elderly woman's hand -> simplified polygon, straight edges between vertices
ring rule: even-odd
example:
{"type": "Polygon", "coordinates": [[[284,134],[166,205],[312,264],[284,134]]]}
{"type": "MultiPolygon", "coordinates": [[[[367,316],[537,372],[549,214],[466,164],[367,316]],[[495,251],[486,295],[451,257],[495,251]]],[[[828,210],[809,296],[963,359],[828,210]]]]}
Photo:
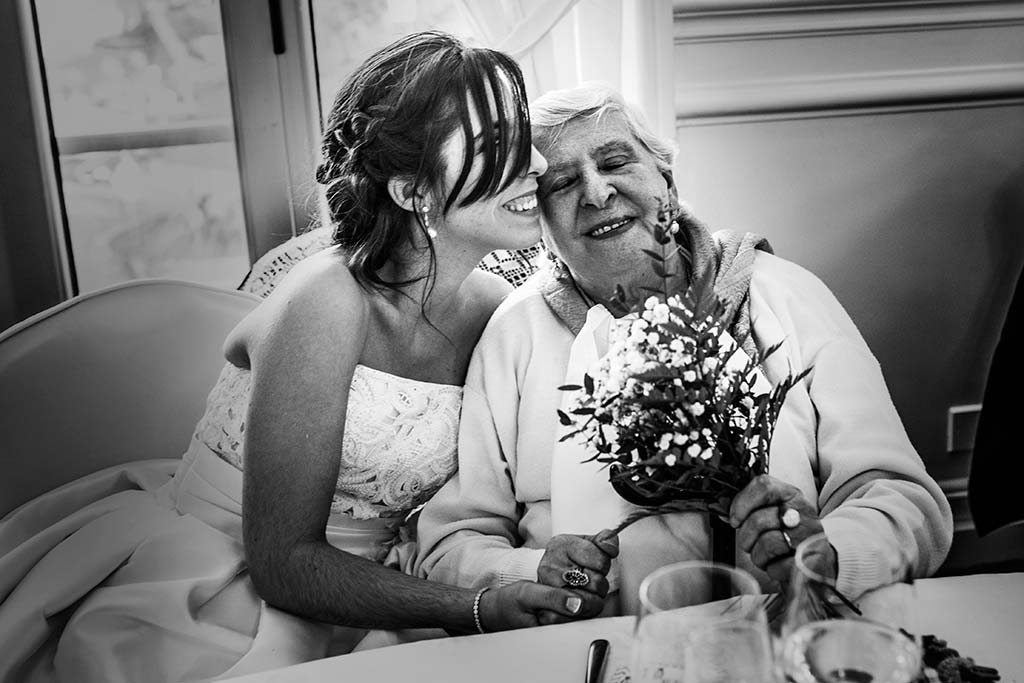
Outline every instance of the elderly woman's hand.
{"type": "Polygon", "coordinates": [[[576,590],[590,592],[602,598],[607,595],[609,588],[607,574],[611,566],[611,560],[618,555],[618,537],[609,530],[604,530],[592,536],[571,535],[567,534],[554,536],[548,543],[537,570],[538,581],[543,584],[558,587],[568,587],[576,590]]]}
{"type": "Polygon", "coordinates": [[[823,528],[816,511],[805,499],[799,489],[766,474],[757,477],[734,497],[730,510],[729,522],[737,531],[737,545],[745,552],[749,553],[753,564],[763,570],[780,584],[787,584],[791,574],[795,549],[800,542],[811,536],[822,532],[823,528]]]}

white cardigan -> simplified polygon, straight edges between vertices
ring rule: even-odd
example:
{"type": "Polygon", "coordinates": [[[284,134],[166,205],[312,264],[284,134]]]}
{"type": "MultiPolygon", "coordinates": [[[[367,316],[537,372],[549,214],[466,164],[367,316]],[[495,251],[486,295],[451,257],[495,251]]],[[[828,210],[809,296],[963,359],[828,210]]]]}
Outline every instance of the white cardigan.
{"type": "MultiPolygon", "coordinates": [[[[763,369],[774,384],[793,371],[813,366],[813,373],[789,392],[771,447],[770,474],[800,488],[808,502],[818,507],[826,534],[839,554],[839,591],[852,598],[911,573],[917,576],[932,574],[943,562],[952,540],[952,515],[947,501],[912,446],[890,398],[879,365],[850,318],[826,286],[804,268],[765,252],[757,252],[749,291],[752,325],[761,348],[784,339],[782,349],[767,360],[763,369]]],[[[556,415],[573,335],[546,305],[535,278],[512,293],[493,315],[477,346],[467,374],[460,427],[458,472],[422,510],[418,525],[419,552],[414,571],[431,579],[469,587],[506,584],[521,579],[537,580],[536,570],[551,534],[551,456],[553,445],[565,432],[556,415]]],[[[622,557],[639,551],[656,556],[654,563],[708,557],[706,516],[689,513],[672,523],[651,519],[635,524],[620,535],[622,557]],[[652,532],[661,525],[679,540],[673,557],[652,532]]],[[[737,564],[753,571],[764,584],[768,580],[741,551],[737,564]]]]}

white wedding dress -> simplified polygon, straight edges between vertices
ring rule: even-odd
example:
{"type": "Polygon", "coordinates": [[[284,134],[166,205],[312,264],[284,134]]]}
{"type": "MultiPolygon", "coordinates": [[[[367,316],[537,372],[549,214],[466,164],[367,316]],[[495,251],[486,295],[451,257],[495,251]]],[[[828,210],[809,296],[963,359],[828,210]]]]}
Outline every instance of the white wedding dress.
{"type": "MultiPolygon", "coordinates": [[[[78,480],[29,502],[0,521],[0,681],[170,681],[203,679],[280,667],[352,649],[366,631],[332,627],[271,608],[260,599],[249,580],[241,538],[242,443],[250,386],[250,371],[226,365],[209,397],[207,409],[171,480],[159,473],[164,461],[127,467],[78,480]]],[[[454,471],[462,387],[409,380],[359,365],[351,384],[340,470],[326,536],[333,545],[360,556],[401,568],[410,550],[399,542],[406,515],[428,499],[454,471]]]]}

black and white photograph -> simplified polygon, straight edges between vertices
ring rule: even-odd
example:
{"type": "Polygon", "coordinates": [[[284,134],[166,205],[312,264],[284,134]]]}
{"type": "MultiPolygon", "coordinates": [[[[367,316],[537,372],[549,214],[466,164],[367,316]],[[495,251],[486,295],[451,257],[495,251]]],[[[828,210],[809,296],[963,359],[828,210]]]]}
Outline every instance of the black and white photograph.
{"type": "Polygon", "coordinates": [[[1024,683],[1024,509],[1017,424],[1024,388],[1024,0],[0,0],[0,585],[0,683],[413,683],[1024,683]]]}

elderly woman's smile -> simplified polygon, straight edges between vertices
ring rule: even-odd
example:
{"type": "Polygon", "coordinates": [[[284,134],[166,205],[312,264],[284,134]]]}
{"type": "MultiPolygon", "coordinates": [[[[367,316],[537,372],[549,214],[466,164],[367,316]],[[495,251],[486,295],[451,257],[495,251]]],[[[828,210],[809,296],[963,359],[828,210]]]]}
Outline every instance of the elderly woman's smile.
{"type": "Polygon", "coordinates": [[[635,224],[632,216],[627,218],[617,219],[609,222],[607,221],[600,222],[599,224],[585,232],[584,236],[596,239],[608,239],[622,234],[635,224]]]}
{"type": "Polygon", "coordinates": [[[643,249],[656,247],[652,232],[664,207],[674,203],[674,190],[670,187],[667,172],[660,168],[654,155],[635,137],[621,113],[611,110],[601,116],[573,119],[555,132],[543,131],[535,135],[535,144],[548,161],[548,169],[539,179],[544,238],[549,247],[564,261],[576,282],[591,297],[601,300],[611,296],[616,286],[635,287],[652,276],[651,264],[643,249]]]}

